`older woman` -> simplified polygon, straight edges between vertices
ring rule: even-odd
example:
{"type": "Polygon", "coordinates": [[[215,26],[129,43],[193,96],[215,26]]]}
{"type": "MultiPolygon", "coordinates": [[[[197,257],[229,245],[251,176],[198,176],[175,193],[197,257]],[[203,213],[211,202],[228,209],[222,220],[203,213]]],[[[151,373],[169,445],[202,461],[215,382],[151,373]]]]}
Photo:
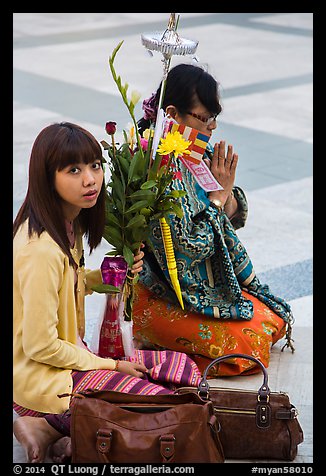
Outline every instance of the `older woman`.
{"type": "MultiPolygon", "coordinates": [[[[287,345],[291,346],[291,333],[292,315],[290,307],[283,299],[272,294],[267,285],[262,285],[257,277],[245,248],[236,234],[236,229],[245,226],[248,208],[246,197],[242,189],[234,184],[238,158],[232,147],[221,141],[213,146],[208,143],[204,158],[216,180],[222,185],[223,190],[206,192],[180,158],[175,159],[174,165],[176,173],[171,188],[186,191],[182,199],[183,217],[171,216],[171,229],[180,283],[185,309],[181,310],[170,282],[159,223],[154,220],[151,225],[150,249],[146,249],[138,290],[138,298],[134,306],[134,322],[135,336],[145,348],[165,348],[188,352],[202,371],[213,358],[230,353],[243,353],[252,355],[268,366],[271,346],[285,335],[287,326],[287,345]]],[[[210,137],[217,126],[217,118],[221,110],[217,81],[201,67],[189,64],[179,64],[169,71],[162,107],[178,124],[193,128],[210,137]]],[[[258,371],[252,362],[241,359],[235,359],[222,364],[212,372],[212,376],[251,373],[258,371]]],[[[150,99],[143,101],[144,117],[138,122],[140,132],[144,131],[156,118],[161,86],[150,99]]]]}

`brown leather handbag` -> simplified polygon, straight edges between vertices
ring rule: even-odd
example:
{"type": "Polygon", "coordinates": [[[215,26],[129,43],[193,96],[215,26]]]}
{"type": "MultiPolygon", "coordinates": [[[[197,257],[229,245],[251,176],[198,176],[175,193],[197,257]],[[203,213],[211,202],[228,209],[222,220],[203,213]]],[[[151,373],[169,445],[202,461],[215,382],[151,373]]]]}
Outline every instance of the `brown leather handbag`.
{"type": "Polygon", "coordinates": [[[268,386],[268,375],[265,366],[258,360],[250,355],[242,354],[227,354],[212,361],[205,370],[197,390],[190,387],[179,388],[176,393],[182,394],[195,391],[205,400],[213,403],[216,416],[221,427],[219,435],[226,459],[253,459],[284,460],[293,461],[297,454],[297,447],[303,440],[303,432],[298,420],[296,407],[290,403],[289,396],[282,392],[271,392],[268,386]],[[227,359],[242,358],[252,360],[259,365],[263,373],[263,385],[256,391],[210,386],[207,380],[207,376],[210,368],[227,359]]]}
{"type": "Polygon", "coordinates": [[[218,433],[218,427],[213,405],[210,401],[204,401],[195,393],[187,393],[183,395],[170,394],[149,396],[129,394],[113,391],[99,391],[89,390],[74,395],[74,403],[72,407],[71,426],[72,452],[72,463],[224,463],[224,456],[218,433]]]}

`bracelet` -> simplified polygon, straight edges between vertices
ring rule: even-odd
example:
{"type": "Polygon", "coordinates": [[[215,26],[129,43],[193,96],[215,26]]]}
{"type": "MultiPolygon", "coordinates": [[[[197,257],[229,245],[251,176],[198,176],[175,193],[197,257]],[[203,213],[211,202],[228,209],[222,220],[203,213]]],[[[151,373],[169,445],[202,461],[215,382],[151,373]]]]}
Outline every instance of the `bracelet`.
{"type": "Polygon", "coordinates": [[[116,360],[115,363],[114,371],[118,371],[118,367],[120,362],[119,360],[116,360]]]}

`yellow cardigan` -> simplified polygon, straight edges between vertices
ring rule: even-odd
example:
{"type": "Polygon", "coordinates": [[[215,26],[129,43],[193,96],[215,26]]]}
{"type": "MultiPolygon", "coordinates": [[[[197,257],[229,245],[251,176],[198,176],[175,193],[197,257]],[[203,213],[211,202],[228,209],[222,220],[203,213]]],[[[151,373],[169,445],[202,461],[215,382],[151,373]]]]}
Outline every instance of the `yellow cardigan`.
{"type": "MultiPolygon", "coordinates": [[[[68,258],[47,232],[43,232],[39,238],[36,234],[28,238],[28,222],[26,221],[15,235],[13,249],[13,315],[13,399],[17,404],[30,409],[47,413],[60,413],[69,408],[69,398],[58,398],[57,395],[72,391],[73,386],[71,370],[113,369],[116,363],[111,359],[101,358],[76,345],[78,332],[84,337],[84,295],[91,292],[90,286],[101,281],[100,270],[87,272],[82,268],[78,269],[77,293],[75,298],[74,281],[74,270],[69,264],[68,258]]],[[[75,246],[72,251],[75,260],[78,264],[82,254],[82,236],[77,235],[75,246]]]]}

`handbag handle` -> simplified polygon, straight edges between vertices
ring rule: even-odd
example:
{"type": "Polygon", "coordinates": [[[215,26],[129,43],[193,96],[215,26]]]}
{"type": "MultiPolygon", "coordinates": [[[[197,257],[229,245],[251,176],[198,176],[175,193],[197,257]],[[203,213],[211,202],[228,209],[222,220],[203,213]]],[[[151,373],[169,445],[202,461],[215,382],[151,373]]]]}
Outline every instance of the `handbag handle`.
{"type": "MultiPolygon", "coordinates": [[[[109,456],[111,450],[113,435],[113,430],[106,428],[102,428],[97,431],[96,436],[96,447],[100,461],[104,463],[110,463],[109,456]]],[[[160,452],[162,459],[162,463],[172,463],[175,455],[175,438],[174,434],[163,434],[158,439],[160,446],[160,452]]]]}
{"type": "Polygon", "coordinates": [[[225,360],[232,358],[242,358],[250,360],[254,362],[259,365],[263,373],[263,382],[262,386],[258,389],[258,401],[268,401],[269,399],[270,390],[268,386],[268,376],[267,371],[265,367],[261,361],[250,355],[238,353],[236,354],[227,354],[219,357],[213,360],[206,368],[203,374],[203,377],[200,382],[198,386],[198,393],[200,397],[207,400],[209,393],[209,385],[207,381],[207,375],[210,368],[217,364],[218,364],[225,360]]]}

